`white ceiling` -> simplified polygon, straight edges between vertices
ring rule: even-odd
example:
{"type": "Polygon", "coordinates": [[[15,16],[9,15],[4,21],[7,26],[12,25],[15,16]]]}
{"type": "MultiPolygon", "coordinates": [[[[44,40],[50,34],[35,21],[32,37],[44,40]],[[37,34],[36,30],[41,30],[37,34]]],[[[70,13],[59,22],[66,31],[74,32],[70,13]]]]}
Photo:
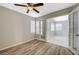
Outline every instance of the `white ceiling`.
{"type": "Polygon", "coordinates": [[[15,7],[14,3],[0,3],[1,6],[11,9],[24,14],[27,15],[34,17],[39,17],[50,13],[53,12],[63,9],[70,7],[76,4],[77,3],[44,3],[44,6],[38,7],[35,8],[41,12],[39,13],[34,12],[36,11],[31,11],[28,13],[26,13],[27,9],[28,8],[16,6],[15,7]]]}

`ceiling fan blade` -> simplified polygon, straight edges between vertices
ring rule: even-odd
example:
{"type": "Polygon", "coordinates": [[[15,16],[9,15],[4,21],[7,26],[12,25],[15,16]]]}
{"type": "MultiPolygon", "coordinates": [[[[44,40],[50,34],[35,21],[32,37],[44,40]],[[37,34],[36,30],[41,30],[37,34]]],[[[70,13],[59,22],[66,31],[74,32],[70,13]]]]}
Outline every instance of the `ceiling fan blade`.
{"type": "Polygon", "coordinates": [[[40,12],[34,8],[32,9],[38,13],[40,12]]]}
{"type": "Polygon", "coordinates": [[[41,3],[36,3],[38,4],[34,4],[33,7],[43,6],[45,4],[41,3]]]}
{"type": "Polygon", "coordinates": [[[29,9],[28,9],[26,13],[29,13],[29,9]]]}
{"type": "Polygon", "coordinates": [[[28,7],[26,5],[18,4],[13,4],[17,6],[28,7]]]}

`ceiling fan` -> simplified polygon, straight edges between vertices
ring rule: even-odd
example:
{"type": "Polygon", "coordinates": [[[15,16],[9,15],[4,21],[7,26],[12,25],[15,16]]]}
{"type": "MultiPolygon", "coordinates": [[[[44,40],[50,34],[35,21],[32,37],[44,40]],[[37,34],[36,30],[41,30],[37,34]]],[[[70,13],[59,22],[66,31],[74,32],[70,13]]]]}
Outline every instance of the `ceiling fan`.
{"type": "Polygon", "coordinates": [[[27,7],[27,9],[26,13],[29,13],[29,11],[33,10],[38,13],[40,12],[36,9],[35,8],[35,7],[39,7],[45,5],[42,3],[35,3],[37,4],[29,3],[25,4],[27,5],[21,4],[13,4],[16,6],[27,7]]]}

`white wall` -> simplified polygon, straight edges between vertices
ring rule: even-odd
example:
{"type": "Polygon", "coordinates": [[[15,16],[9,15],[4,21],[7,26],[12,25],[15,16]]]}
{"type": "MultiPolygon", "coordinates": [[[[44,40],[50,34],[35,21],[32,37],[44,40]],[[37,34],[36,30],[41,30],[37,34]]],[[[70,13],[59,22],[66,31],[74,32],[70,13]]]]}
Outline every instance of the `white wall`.
{"type": "Polygon", "coordinates": [[[21,44],[19,43],[30,41],[32,38],[33,40],[33,34],[30,33],[30,21],[35,19],[26,15],[22,14],[19,13],[8,9],[3,7],[0,7],[0,50],[3,49],[7,48],[8,47],[13,46],[17,44],[21,44]]]}
{"type": "Polygon", "coordinates": [[[68,47],[69,47],[68,44],[69,46],[68,42],[68,38],[69,26],[68,21],[61,21],[57,23],[62,23],[63,24],[62,29],[62,31],[58,31],[55,36],[53,31],[51,31],[51,23],[54,23],[53,19],[54,20],[53,18],[49,18],[48,20],[47,18],[47,33],[46,37],[48,38],[46,38],[48,42],[52,43],[63,46],[68,47]]]}

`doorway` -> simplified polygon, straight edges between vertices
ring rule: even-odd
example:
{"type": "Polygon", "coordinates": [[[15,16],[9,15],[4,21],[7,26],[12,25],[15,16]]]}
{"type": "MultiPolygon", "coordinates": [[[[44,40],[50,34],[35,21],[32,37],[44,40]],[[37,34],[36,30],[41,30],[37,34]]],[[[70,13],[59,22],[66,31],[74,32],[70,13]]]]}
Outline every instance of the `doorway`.
{"type": "Polygon", "coordinates": [[[47,20],[47,35],[46,36],[47,42],[53,43],[59,45],[66,47],[69,47],[69,41],[68,43],[69,39],[68,41],[69,29],[69,22],[68,15],[65,15],[61,16],[48,19],[47,20]]]}

